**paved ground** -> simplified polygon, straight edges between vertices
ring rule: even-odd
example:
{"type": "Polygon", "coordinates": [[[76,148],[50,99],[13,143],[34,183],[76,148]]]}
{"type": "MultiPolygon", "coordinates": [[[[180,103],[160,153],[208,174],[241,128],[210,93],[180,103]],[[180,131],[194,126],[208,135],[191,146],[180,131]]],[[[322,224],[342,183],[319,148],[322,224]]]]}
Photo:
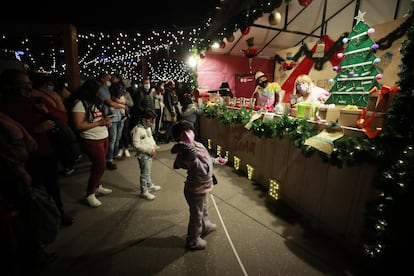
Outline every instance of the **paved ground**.
{"type": "Polygon", "coordinates": [[[149,201],[139,198],[138,185],[139,174],[137,160],[132,157],[118,163],[118,170],[105,172],[103,179],[103,186],[113,189],[113,194],[100,197],[103,205],[97,208],[88,207],[82,201],[88,176],[89,162],[84,158],[78,165],[74,174],[61,180],[63,197],[67,211],[75,217],[75,222],[71,227],[63,228],[57,240],[46,249],[58,252],[58,259],[46,269],[45,275],[100,275],[221,275],[357,275],[352,259],[337,246],[325,238],[310,230],[301,222],[301,218],[287,207],[270,199],[262,188],[248,180],[246,176],[237,174],[231,166],[215,167],[219,182],[210,195],[210,217],[218,226],[218,230],[207,237],[207,250],[192,252],[184,250],[186,228],[188,220],[188,210],[183,194],[183,183],[186,171],[172,169],[173,156],[170,152],[171,144],[162,144],[153,164],[152,182],[162,186],[162,190],[157,192],[155,201],[149,201]]]}

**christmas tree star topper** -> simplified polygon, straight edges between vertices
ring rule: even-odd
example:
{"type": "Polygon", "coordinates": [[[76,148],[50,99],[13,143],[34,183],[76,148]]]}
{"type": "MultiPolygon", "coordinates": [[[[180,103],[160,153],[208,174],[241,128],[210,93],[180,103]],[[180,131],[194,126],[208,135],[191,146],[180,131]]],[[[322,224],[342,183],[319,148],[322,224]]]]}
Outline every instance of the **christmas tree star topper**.
{"type": "Polygon", "coordinates": [[[358,14],[356,17],[353,18],[357,20],[356,24],[357,24],[362,21],[363,23],[364,21],[364,17],[366,13],[367,12],[361,12],[359,9],[358,14]]]}

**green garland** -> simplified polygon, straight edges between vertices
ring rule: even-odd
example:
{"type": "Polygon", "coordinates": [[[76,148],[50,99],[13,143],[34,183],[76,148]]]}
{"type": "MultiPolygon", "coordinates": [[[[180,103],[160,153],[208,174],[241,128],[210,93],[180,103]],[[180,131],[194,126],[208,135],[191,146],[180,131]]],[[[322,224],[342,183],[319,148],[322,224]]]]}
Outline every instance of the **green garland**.
{"type": "MultiPolygon", "coordinates": [[[[253,121],[250,131],[256,136],[260,138],[281,138],[287,135],[291,139],[293,144],[296,148],[300,148],[303,155],[309,157],[315,153],[319,154],[322,160],[340,168],[365,163],[373,164],[384,155],[384,151],[376,145],[377,140],[359,136],[355,137],[344,137],[335,141],[332,154],[328,155],[304,144],[307,139],[317,134],[317,125],[313,124],[302,118],[292,118],[285,114],[278,118],[273,120],[262,120],[260,119],[253,121]]],[[[204,115],[209,119],[217,118],[223,125],[238,124],[244,125],[249,122],[254,110],[243,107],[236,109],[229,109],[225,104],[209,104],[204,107],[204,115]]]]}
{"type": "MultiPolygon", "coordinates": [[[[337,39],[332,47],[325,53],[323,57],[319,58],[314,58],[312,51],[307,48],[306,44],[303,44],[298,51],[293,57],[292,60],[296,62],[304,55],[309,59],[314,61],[315,64],[314,67],[317,70],[322,70],[324,63],[330,60],[333,54],[340,50],[344,46],[343,39],[349,35],[349,33],[345,32],[337,39]]],[[[413,17],[412,15],[398,27],[384,37],[380,39],[375,43],[379,45],[379,50],[385,50],[391,47],[393,42],[402,37],[407,31],[410,26],[411,21],[413,17]]],[[[277,63],[282,64],[286,60],[276,54],[274,58],[277,63]]]]}
{"type": "MultiPolygon", "coordinates": [[[[292,60],[296,62],[300,59],[301,56],[305,55],[308,59],[313,60],[315,64],[314,67],[317,70],[322,70],[325,63],[331,59],[332,55],[339,51],[343,46],[344,44],[342,39],[346,37],[350,34],[347,32],[345,32],[338,38],[330,49],[325,53],[323,57],[319,58],[314,58],[313,55],[312,51],[307,48],[306,44],[303,44],[298,51],[293,57],[292,60]]],[[[280,64],[281,64],[286,61],[285,60],[277,54],[276,54],[274,60],[280,64]]]]}
{"type": "MultiPolygon", "coordinates": [[[[399,83],[400,91],[394,100],[387,119],[384,131],[379,142],[385,150],[383,156],[379,159],[378,173],[373,184],[378,191],[378,196],[367,205],[365,226],[363,236],[363,242],[361,249],[367,259],[367,269],[374,271],[371,275],[401,275],[412,268],[412,259],[409,253],[413,249],[412,228],[408,226],[413,214],[412,202],[414,197],[414,124],[412,109],[414,105],[414,17],[414,1],[411,0],[410,18],[398,29],[407,31],[407,39],[403,44],[400,50],[402,57],[399,74],[400,79],[399,83]]],[[[385,40],[380,42],[387,44],[385,40]]]]}

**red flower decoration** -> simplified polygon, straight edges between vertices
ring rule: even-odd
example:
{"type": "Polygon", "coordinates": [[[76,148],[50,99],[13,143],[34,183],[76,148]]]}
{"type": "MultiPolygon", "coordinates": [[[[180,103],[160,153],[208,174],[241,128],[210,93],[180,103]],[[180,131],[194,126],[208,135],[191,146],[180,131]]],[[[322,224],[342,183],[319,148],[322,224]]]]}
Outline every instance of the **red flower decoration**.
{"type": "Polygon", "coordinates": [[[288,60],[284,62],[283,61],[282,66],[283,70],[289,70],[293,69],[296,65],[296,63],[292,60],[288,60]]]}
{"type": "Polygon", "coordinates": [[[252,58],[256,56],[257,54],[257,49],[255,48],[248,48],[244,50],[243,49],[244,55],[244,56],[248,58],[252,58]]]}

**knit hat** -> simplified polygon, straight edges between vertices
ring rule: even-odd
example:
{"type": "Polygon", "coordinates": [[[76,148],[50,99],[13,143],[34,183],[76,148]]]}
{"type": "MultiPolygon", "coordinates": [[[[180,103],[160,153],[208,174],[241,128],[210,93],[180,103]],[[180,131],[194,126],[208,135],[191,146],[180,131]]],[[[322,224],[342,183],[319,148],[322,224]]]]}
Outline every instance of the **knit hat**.
{"type": "Polygon", "coordinates": [[[333,126],[329,126],[316,135],[307,139],[304,144],[312,147],[329,155],[332,153],[334,146],[334,141],[342,137],[343,137],[344,133],[342,128],[339,125],[335,124],[333,126]]]}
{"type": "Polygon", "coordinates": [[[152,109],[148,108],[146,109],[145,110],[143,116],[144,119],[149,119],[158,117],[157,116],[157,115],[152,109]]]}

